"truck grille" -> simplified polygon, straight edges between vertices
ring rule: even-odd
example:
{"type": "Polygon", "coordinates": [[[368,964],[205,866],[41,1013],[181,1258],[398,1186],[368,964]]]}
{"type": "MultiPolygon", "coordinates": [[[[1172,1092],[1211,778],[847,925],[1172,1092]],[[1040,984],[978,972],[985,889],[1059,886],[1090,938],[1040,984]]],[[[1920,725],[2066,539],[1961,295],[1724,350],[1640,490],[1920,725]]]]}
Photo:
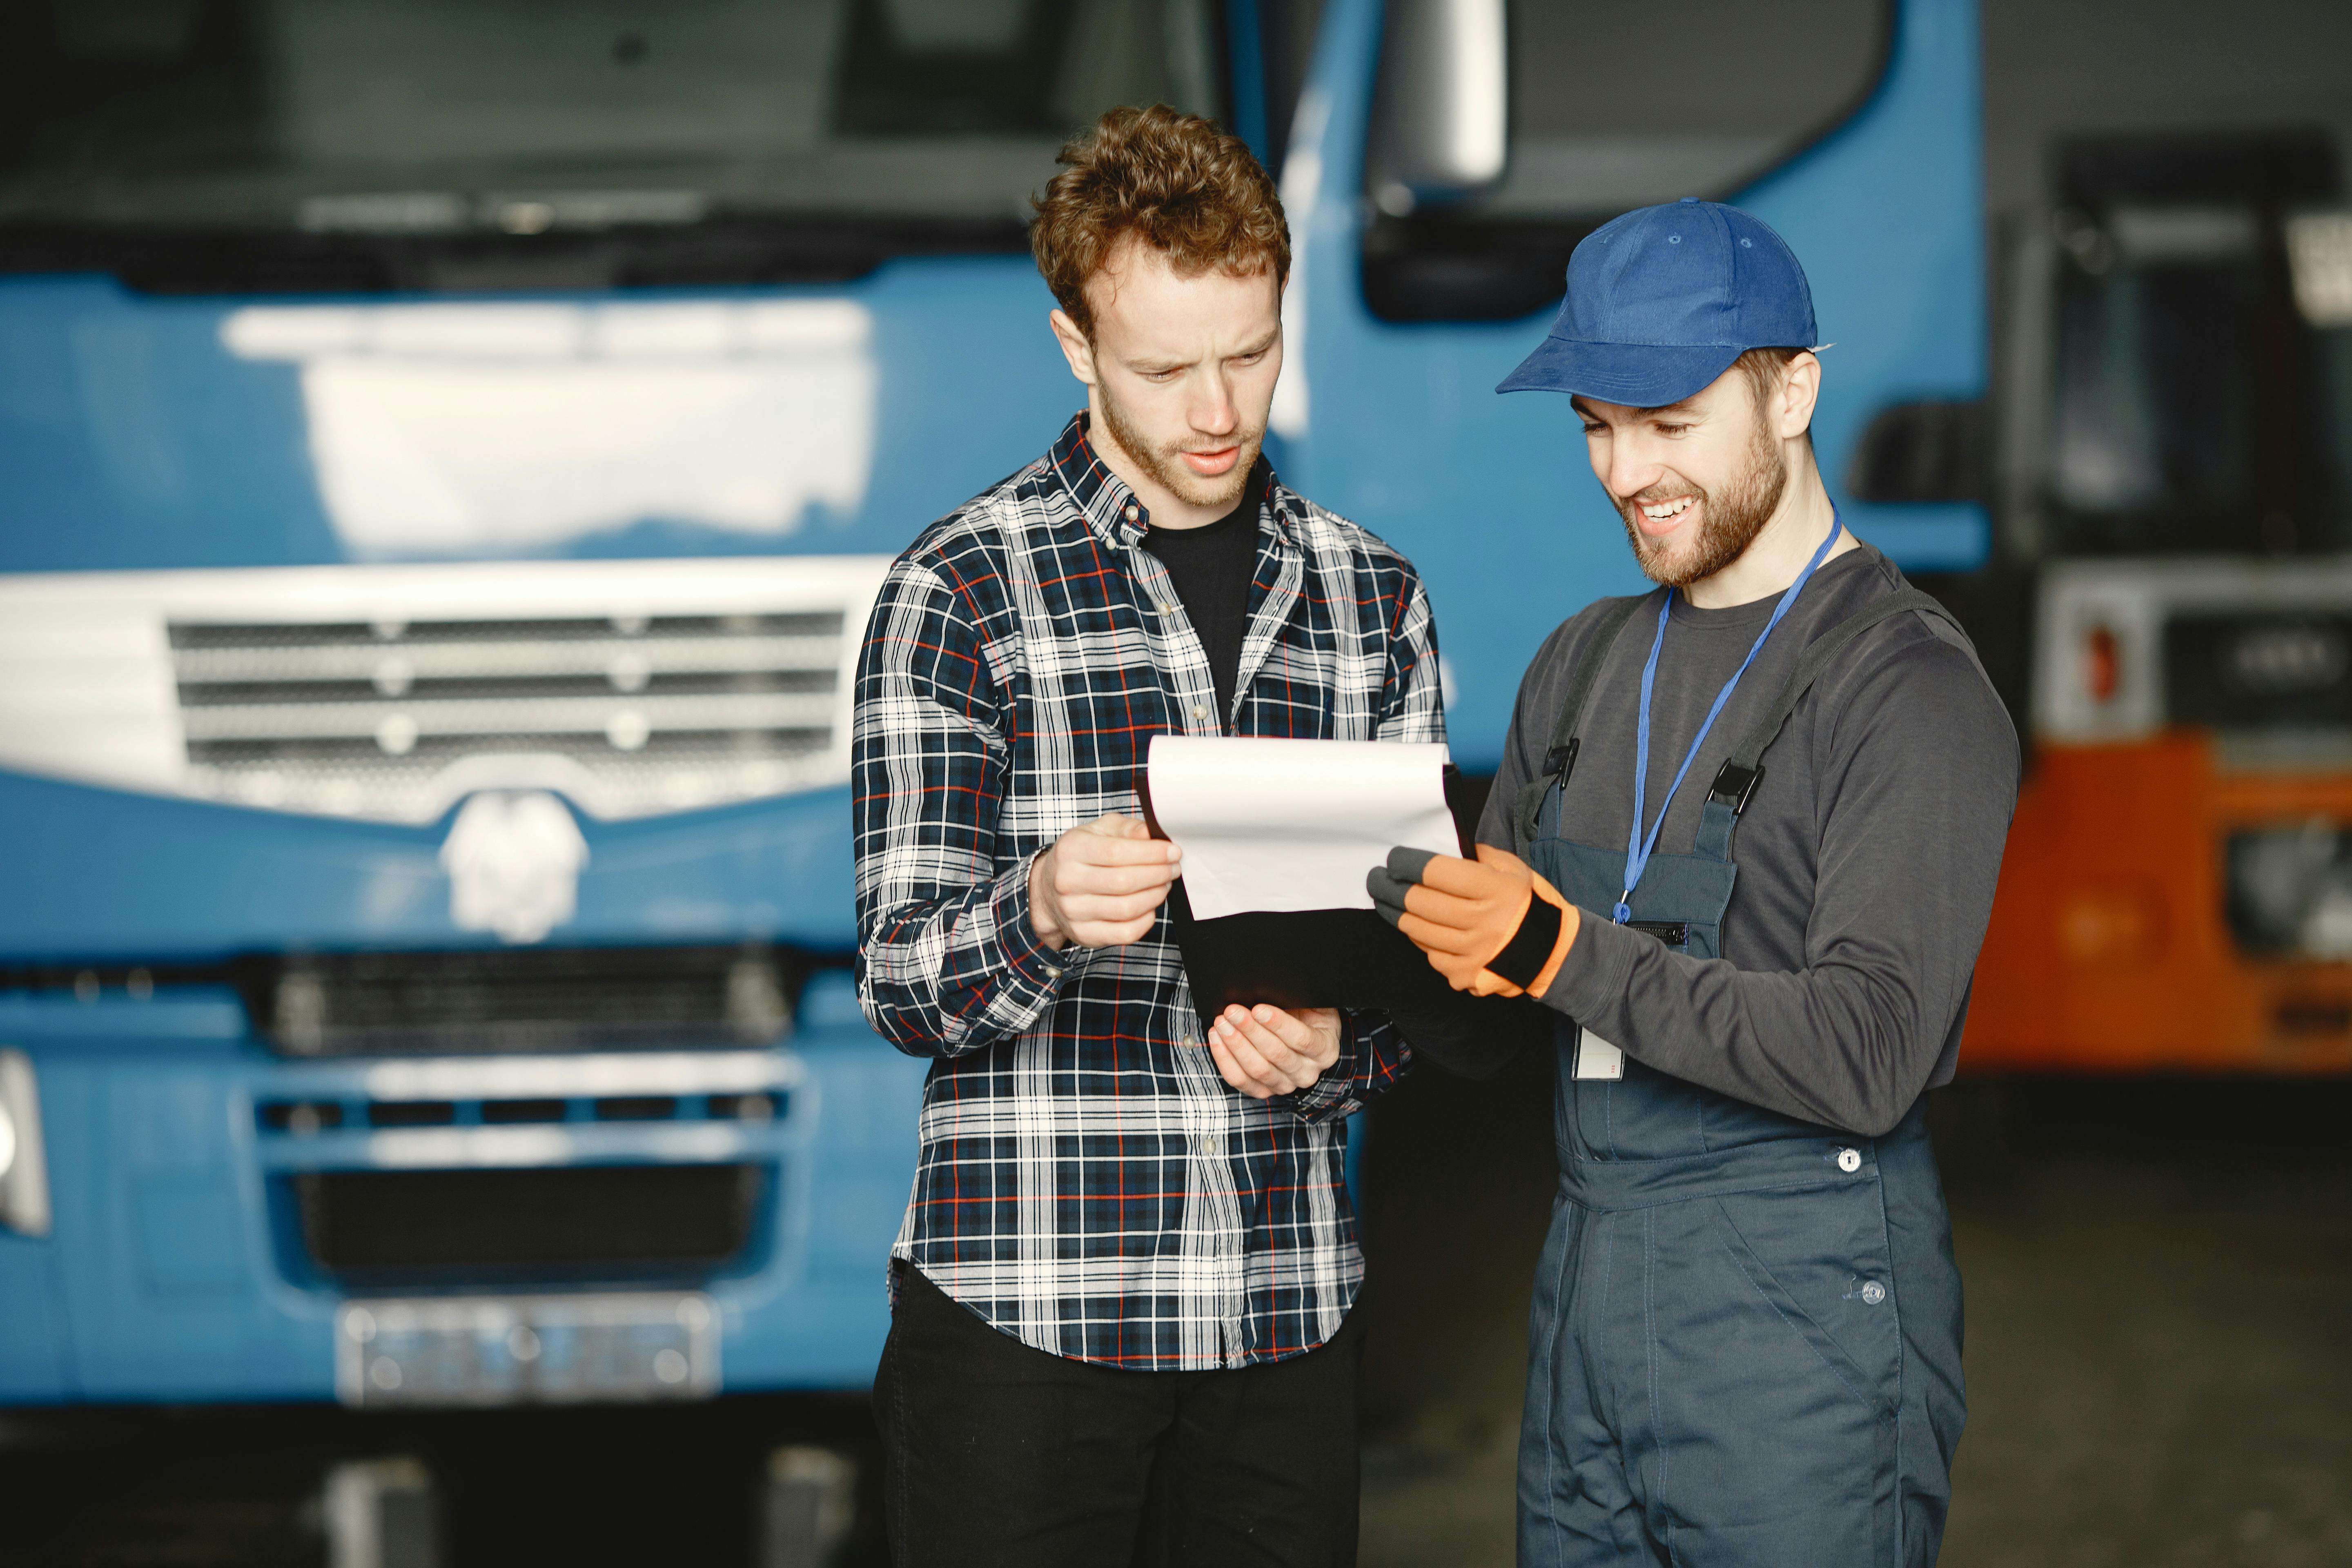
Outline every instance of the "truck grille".
{"type": "Polygon", "coordinates": [[[302,1173],[290,1179],[303,1245],[314,1268],[358,1285],[425,1281],[462,1271],[470,1283],[499,1275],[520,1280],[698,1279],[740,1258],[749,1248],[768,1186],[767,1166],[753,1163],[614,1165],[502,1170],[343,1171],[302,1173]]]}
{"type": "Polygon", "coordinates": [[[403,820],[429,819],[467,786],[530,781],[565,790],[604,816],[632,816],[712,805],[808,786],[832,763],[845,654],[842,610],[793,613],[309,623],[170,621],[167,629],[192,787],[257,805],[403,820]]]}
{"type": "Polygon", "coordinates": [[[762,946],[321,954],[247,965],[243,979],[247,1003],[264,1037],[284,1054],[310,1057],[543,1052],[593,1049],[766,1045],[781,1037],[790,1022],[790,997],[800,974],[790,954],[762,946]]]}
{"type": "Polygon", "coordinates": [[[0,767],[124,788],[311,814],[427,825],[476,791],[552,791],[604,820],[656,815],[845,784],[856,641],[890,561],[876,555],[763,556],[381,563],[188,571],[28,574],[0,581],[0,767]]]}

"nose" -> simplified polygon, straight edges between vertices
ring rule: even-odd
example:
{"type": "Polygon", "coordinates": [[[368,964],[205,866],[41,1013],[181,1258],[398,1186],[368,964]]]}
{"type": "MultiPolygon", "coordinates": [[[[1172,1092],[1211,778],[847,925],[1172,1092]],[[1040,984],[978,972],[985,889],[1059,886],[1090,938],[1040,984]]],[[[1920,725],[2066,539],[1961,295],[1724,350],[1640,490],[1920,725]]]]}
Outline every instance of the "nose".
{"type": "Polygon", "coordinates": [[[1202,384],[1189,415],[1191,426],[1200,434],[1221,437],[1232,433],[1239,425],[1238,413],[1227,375],[1218,367],[1211,367],[1202,379],[1202,384]]]}
{"type": "Polygon", "coordinates": [[[1612,495],[1622,499],[1634,495],[1660,480],[1665,469],[1656,459],[1636,433],[1620,430],[1604,438],[1607,451],[1607,469],[1603,479],[1612,495]]]}

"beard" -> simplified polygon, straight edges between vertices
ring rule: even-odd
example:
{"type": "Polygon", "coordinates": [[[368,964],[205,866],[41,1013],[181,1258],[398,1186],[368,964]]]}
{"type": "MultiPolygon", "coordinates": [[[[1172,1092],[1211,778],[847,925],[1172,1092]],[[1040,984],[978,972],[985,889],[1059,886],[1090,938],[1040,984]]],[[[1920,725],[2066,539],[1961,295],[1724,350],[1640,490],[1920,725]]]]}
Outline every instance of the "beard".
{"type": "Polygon", "coordinates": [[[1188,505],[1229,510],[1240,502],[1261,449],[1265,425],[1239,429],[1230,441],[1240,448],[1236,462],[1225,474],[1213,477],[1199,475],[1181,460],[1181,453],[1191,448],[1176,444],[1159,446],[1129,418],[1126,411],[1106,388],[1098,388],[1104,423],[1118,447],[1149,476],[1188,505]]]}
{"type": "Polygon", "coordinates": [[[1650,487],[1630,498],[1615,499],[1637,563],[1650,580],[1672,588],[1683,588],[1717,574],[1741,557],[1778,510],[1787,484],[1787,471],[1778,445],[1759,416],[1744,467],[1717,495],[1691,485],[1650,487]],[[1703,510],[1698,530],[1686,556],[1677,561],[1670,556],[1668,543],[1653,541],[1640,531],[1640,507],[1687,494],[1696,496],[1703,510]]]}

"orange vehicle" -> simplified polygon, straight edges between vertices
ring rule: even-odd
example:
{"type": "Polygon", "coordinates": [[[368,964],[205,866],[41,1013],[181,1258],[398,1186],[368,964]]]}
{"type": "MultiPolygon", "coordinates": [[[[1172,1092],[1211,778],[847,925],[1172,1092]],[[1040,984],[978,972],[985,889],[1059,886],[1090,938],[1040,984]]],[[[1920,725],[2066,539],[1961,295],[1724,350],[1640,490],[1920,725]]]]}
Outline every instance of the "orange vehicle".
{"type": "Polygon", "coordinates": [[[2315,1074],[2352,1069],[2352,237],[2329,139],[2288,137],[2074,144],[2061,155],[2062,208],[2014,231],[2006,246],[1993,437],[2000,567],[1979,580],[1937,584],[1969,617],[2029,740],[2029,761],[1969,1016],[1963,1069],[2182,1070],[2315,1074]]]}

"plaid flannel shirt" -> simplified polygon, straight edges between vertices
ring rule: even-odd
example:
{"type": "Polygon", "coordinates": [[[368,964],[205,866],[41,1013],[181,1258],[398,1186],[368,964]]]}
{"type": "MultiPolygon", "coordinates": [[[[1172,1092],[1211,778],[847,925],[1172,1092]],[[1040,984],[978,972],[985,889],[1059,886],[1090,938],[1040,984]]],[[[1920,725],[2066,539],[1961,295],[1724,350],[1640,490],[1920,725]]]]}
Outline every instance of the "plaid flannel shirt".
{"type": "Polygon", "coordinates": [[[1134,781],[1154,732],[1431,742],[1444,739],[1438,660],[1425,594],[1411,563],[1369,532],[1267,480],[1248,623],[1229,731],[1219,723],[1210,665],[1161,563],[1141,547],[1148,514],[1091,449],[1082,413],[1046,455],[926,530],[890,571],[870,619],[856,676],[853,771],[860,1001],[874,1027],[905,1052],[937,1058],[925,1084],[917,1179],[895,1251],[971,1310],[1033,1347],[1090,1362],[1161,1371],[1276,1361],[1317,1347],[1337,1331],[1356,1297],[1363,1268],[1343,1179],[1345,1118],[1406,1071],[1410,1053],[1383,1017],[1347,1014],[1339,1060],[1309,1089],[1264,1101],[1225,1085],[1208,1050],[1165,916],[1143,941],[1119,948],[1049,950],[1030,925],[1031,861],[1066,831],[1108,813],[1139,814],[1134,781]]]}

